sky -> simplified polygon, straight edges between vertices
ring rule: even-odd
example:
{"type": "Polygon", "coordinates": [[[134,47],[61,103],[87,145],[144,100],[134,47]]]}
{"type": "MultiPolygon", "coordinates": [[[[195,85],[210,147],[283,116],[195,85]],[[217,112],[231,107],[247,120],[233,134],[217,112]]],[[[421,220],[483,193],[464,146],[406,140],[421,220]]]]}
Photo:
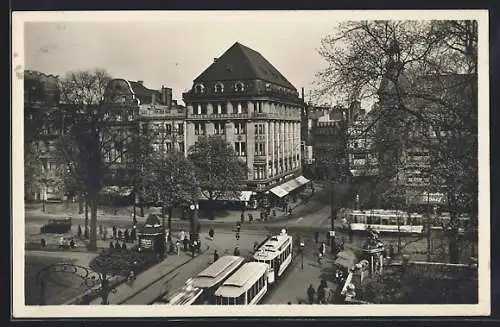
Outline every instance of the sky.
{"type": "Polygon", "coordinates": [[[182,93],[192,88],[192,81],[233,44],[239,42],[259,52],[285,76],[300,91],[304,86],[306,95],[314,88],[315,74],[327,65],[317,52],[322,38],[334,32],[339,22],[327,13],[308,14],[292,12],[282,12],[277,15],[263,12],[214,14],[206,12],[202,15],[178,14],[166,14],[159,18],[148,20],[90,20],[46,22],[26,22],[24,26],[24,57],[25,68],[51,74],[62,75],[68,71],[95,68],[105,68],[112,77],[143,81],[146,87],[159,90],[162,85],[173,88],[173,97],[182,103],[182,93]]]}

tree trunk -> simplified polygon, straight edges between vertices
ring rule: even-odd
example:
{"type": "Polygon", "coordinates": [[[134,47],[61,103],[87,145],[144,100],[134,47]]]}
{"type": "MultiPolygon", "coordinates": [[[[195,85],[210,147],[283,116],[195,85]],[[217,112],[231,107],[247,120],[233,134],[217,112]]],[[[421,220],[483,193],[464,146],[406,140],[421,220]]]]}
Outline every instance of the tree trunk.
{"type": "MultiPolygon", "coordinates": [[[[190,223],[190,229],[191,235],[195,235],[195,239],[198,237],[197,232],[197,227],[199,223],[198,214],[198,208],[195,207],[194,211],[193,209],[193,212],[190,223]]],[[[194,205],[197,206],[197,204],[194,205]]]]}
{"type": "Polygon", "coordinates": [[[78,214],[83,214],[84,212],[84,198],[81,196],[80,195],[78,199],[79,201],[79,209],[78,214]]]}
{"type": "Polygon", "coordinates": [[[458,234],[456,228],[454,227],[449,232],[449,259],[452,264],[459,263],[459,257],[458,238],[458,234]]]}
{"type": "Polygon", "coordinates": [[[172,213],[173,209],[170,205],[170,207],[168,207],[168,228],[169,232],[168,237],[168,241],[171,241],[172,229],[172,225],[171,227],[172,221],[172,213]]]}
{"type": "Polygon", "coordinates": [[[88,196],[88,200],[90,203],[91,214],[90,227],[90,236],[89,240],[88,249],[90,251],[97,251],[97,192],[93,193],[95,194],[89,194],[88,196]]]}
{"type": "Polygon", "coordinates": [[[89,204],[88,197],[86,194],[84,199],[85,215],[85,232],[89,227],[89,204]]]}

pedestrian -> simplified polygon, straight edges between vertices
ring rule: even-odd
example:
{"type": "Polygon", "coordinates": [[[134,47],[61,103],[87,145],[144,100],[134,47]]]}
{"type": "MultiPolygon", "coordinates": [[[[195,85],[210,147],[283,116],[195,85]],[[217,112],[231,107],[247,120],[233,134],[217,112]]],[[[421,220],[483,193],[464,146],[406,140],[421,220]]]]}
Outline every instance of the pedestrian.
{"type": "Polygon", "coordinates": [[[76,248],[76,245],[74,240],[72,238],[70,241],[70,248],[76,248]]]}
{"type": "Polygon", "coordinates": [[[106,227],[103,232],[103,240],[105,241],[107,240],[108,230],[106,227]]]}
{"type": "Polygon", "coordinates": [[[307,294],[309,301],[310,304],[314,304],[314,300],[315,290],[312,284],[310,284],[307,290],[307,294]]]}
{"type": "Polygon", "coordinates": [[[253,216],[250,212],[248,215],[249,222],[252,222],[253,220],[253,216]]]}
{"type": "Polygon", "coordinates": [[[195,255],[196,247],[196,240],[193,240],[192,244],[191,245],[192,257],[196,256],[195,255]]]}
{"type": "Polygon", "coordinates": [[[288,304],[289,305],[291,305],[293,303],[289,301],[288,304]]]}
{"type": "Polygon", "coordinates": [[[236,246],[233,253],[234,256],[238,256],[240,255],[240,251],[238,246],[236,246]]]}
{"type": "Polygon", "coordinates": [[[118,239],[117,241],[116,239],[114,248],[117,249],[121,249],[121,244],[120,246],[118,239]]]}
{"type": "Polygon", "coordinates": [[[320,250],[318,253],[318,265],[321,266],[322,266],[322,256],[323,256],[320,250]]]}
{"type": "Polygon", "coordinates": [[[242,224],[244,221],[244,213],[242,212],[240,216],[240,220],[242,224]]]}
{"type": "Polygon", "coordinates": [[[116,239],[117,235],[117,228],[118,227],[114,226],[113,225],[112,230],[113,239],[116,239]]]}
{"type": "Polygon", "coordinates": [[[176,252],[179,257],[180,255],[180,251],[181,245],[179,240],[177,240],[176,243],[176,252]]]}
{"type": "Polygon", "coordinates": [[[61,236],[59,240],[59,248],[64,248],[65,242],[64,237],[61,236]]]}
{"type": "Polygon", "coordinates": [[[42,248],[45,248],[47,245],[46,241],[43,237],[40,241],[40,244],[42,248]]]}
{"type": "Polygon", "coordinates": [[[322,242],[321,247],[321,252],[323,256],[326,254],[326,246],[325,242],[322,242]]]}
{"type": "Polygon", "coordinates": [[[258,243],[256,240],[253,245],[253,249],[255,253],[258,249],[259,244],[258,243]]]}
{"type": "Polygon", "coordinates": [[[186,238],[184,238],[183,241],[183,250],[184,252],[188,251],[188,244],[189,240],[186,238]]]}
{"type": "Polygon", "coordinates": [[[214,250],[214,262],[216,262],[219,258],[219,256],[217,250],[214,250]]]}
{"type": "Polygon", "coordinates": [[[319,239],[319,233],[317,230],[314,235],[315,240],[315,244],[317,244],[319,239]]]}
{"type": "Polygon", "coordinates": [[[214,231],[212,227],[210,227],[209,232],[209,236],[212,241],[214,238],[214,231]]]}
{"type": "Polygon", "coordinates": [[[87,227],[85,227],[84,233],[84,237],[85,239],[89,239],[89,228],[87,227]]]}
{"type": "Polygon", "coordinates": [[[128,229],[125,229],[124,235],[125,241],[125,242],[129,242],[130,240],[130,233],[128,229]]]}
{"type": "Polygon", "coordinates": [[[318,304],[324,304],[325,294],[325,289],[324,285],[320,284],[317,291],[318,304]]]}
{"type": "Polygon", "coordinates": [[[201,240],[199,239],[197,240],[196,241],[196,250],[199,255],[201,252],[200,253],[201,249],[201,240]]]}
{"type": "Polygon", "coordinates": [[[126,242],[123,242],[122,244],[122,248],[123,250],[127,250],[126,242]]]}
{"type": "Polygon", "coordinates": [[[109,249],[114,249],[115,248],[113,242],[114,241],[110,241],[109,245],[109,249]]]}
{"type": "Polygon", "coordinates": [[[394,251],[394,247],[391,243],[389,246],[389,256],[391,259],[394,258],[394,253],[395,255],[394,251]]]}
{"type": "Polygon", "coordinates": [[[121,240],[122,238],[122,236],[123,234],[121,229],[119,229],[117,233],[118,239],[121,240]]]}
{"type": "Polygon", "coordinates": [[[288,217],[291,218],[292,216],[292,208],[289,208],[288,213],[288,217]]]}
{"type": "Polygon", "coordinates": [[[238,230],[236,233],[236,240],[239,240],[240,238],[240,233],[238,230]]]}
{"type": "Polygon", "coordinates": [[[77,233],[77,237],[80,238],[81,238],[82,234],[82,230],[81,225],[78,225],[77,233]]]}

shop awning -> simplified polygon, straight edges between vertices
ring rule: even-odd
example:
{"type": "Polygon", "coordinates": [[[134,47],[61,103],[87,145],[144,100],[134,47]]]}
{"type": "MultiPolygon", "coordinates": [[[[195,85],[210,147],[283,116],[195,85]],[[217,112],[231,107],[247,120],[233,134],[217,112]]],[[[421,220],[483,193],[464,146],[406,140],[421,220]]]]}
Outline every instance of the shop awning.
{"type": "MultiPolygon", "coordinates": [[[[235,197],[231,192],[227,192],[224,194],[219,195],[216,200],[225,201],[238,201],[247,202],[249,201],[251,196],[252,196],[252,191],[240,191],[240,195],[239,197],[235,197]]],[[[199,197],[200,200],[208,200],[208,198],[202,192],[199,197]]]]}
{"type": "Polygon", "coordinates": [[[292,179],[280,185],[283,189],[289,193],[294,190],[303,185],[295,179],[292,179]]]}
{"type": "Polygon", "coordinates": [[[302,185],[304,185],[310,182],[310,180],[309,180],[303,176],[300,176],[296,178],[296,181],[300,183],[302,185]]]}
{"type": "Polygon", "coordinates": [[[118,196],[128,196],[132,193],[133,187],[126,186],[120,187],[122,186],[104,186],[100,192],[102,194],[118,196]]]}
{"type": "Polygon", "coordinates": [[[289,193],[280,186],[275,186],[274,188],[270,189],[270,193],[271,192],[280,198],[281,198],[289,193]]]}

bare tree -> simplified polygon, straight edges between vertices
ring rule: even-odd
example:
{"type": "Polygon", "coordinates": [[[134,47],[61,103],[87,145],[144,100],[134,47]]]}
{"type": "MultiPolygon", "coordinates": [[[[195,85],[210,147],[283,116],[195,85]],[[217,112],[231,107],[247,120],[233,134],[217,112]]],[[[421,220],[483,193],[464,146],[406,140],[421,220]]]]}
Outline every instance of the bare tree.
{"type": "Polygon", "coordinates": [[[59,123],[60,131],[57,146],[59,154],[67,162],[68,172],[87,199],[90,209],[90,227],[89,250],[95,250],[97,246],[97,210],[99,195],[105,182],[114,171],[127,160],[127,145],[131,140],[131,136],[134,131],[130,126],[122,123],[129,121],[134,127],[134,115],[129,112],[129,107],[121,105],[115,105],[115,95],[107,93],[106,87],[111,79],[107,72],[101,69],[96,69],[92,71],[79,71],[67,73],[60,81],[61,102],[60,109],[53,113],[55,117],[59,117],[59,123]]]}
{"type": "MultiPolygon", "coordinates": [[[[404,165],[402,160],[405,149],[417,145],[430,149],[432,161],[429,174],[447,198],[447,207],[451,214],[452,221],[456,222],[458,213],[463,210],[475,212],[477,197],[477,23],[473,21],[358,21],[340,24],[337,34],[324,38],[319,52],[330,65],[318,74],[318,97],[354,94],[361,99],[372,99],[381,104],[376,117],[366,130],[375,129],[380,169],[379,174],[380,184],[386,184],[389,193],[398,194],[405,185],[397,180],[404,177],[404,165]]],[[[457,230],[454,226],[450,235],[450,261],[455,263],[458,259],[456,242],[457,230]]]]}

